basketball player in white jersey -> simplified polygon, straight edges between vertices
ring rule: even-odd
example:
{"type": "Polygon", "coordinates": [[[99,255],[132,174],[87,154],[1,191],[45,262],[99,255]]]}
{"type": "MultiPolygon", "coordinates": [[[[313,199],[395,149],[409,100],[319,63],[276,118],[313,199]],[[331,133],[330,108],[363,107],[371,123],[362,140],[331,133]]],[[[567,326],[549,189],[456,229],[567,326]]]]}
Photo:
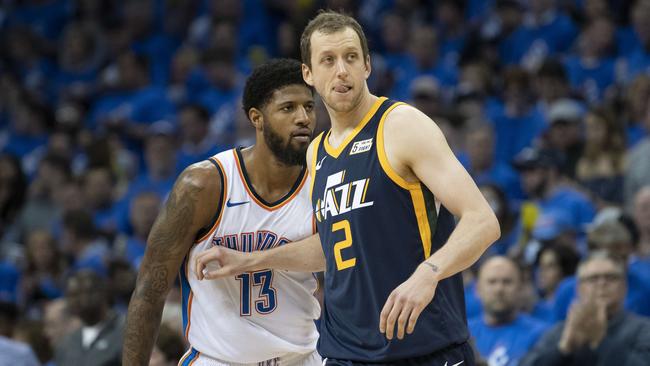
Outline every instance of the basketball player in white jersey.
{"type": "Polygon", "coordinates": [[[256,130],[256,143],[253,147],[229,150],[187,168],[179,177],[149,236],[136,287],[129,306],[125,334],[123,360],[124,366],[147,365],[159,324],[166,295],[179,270],[182,290],[185,334],[191,347],[179,364],[184,366],[259,365],[279,365],[304,366],[321,365],[321,360],[315,349],[318,336],[314,322],[321,312],[313,293],[316,289],[314,274],[276,270],[265,270],[243,273],[213,281],[200,281],[194,273],[194,257],[215,245],[246,252],[270,249],[314,234],[314,224],[309,195],[310,182],[304,165],[306,151],[311,140],[315,121],[313,91],[302,79],[300,61],[282,59],[271,61],[255,69],[245,85],[243,107],[256,130]]]}

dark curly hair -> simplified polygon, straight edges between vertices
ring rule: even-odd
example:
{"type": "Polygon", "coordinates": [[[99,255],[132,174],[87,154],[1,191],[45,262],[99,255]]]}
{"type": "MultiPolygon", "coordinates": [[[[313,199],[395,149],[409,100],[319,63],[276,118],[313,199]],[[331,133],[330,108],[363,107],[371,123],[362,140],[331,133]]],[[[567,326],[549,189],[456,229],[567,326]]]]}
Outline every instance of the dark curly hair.
{"type": "Polygon", "coordinates": [[[304,85],[313,93],[313,88],[306,84],[302,77],[301,64],[299,61],[291,59],[273,59],[255,68],[247,80],[245,86],[242,100],[243,110],[247,116],[250,109],[255,108],[260,109],[270,101],[274,91],[289,85],[304,85]]]}

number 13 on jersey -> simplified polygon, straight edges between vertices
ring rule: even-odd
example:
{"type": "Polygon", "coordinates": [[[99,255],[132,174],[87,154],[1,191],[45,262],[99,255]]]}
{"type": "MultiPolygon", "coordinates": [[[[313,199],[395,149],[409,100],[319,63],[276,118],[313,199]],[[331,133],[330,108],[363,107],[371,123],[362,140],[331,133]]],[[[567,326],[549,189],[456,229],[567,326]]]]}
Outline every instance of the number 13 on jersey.
{"type": "Polygon", "coordinates": [[[259,287],[259,293],[254,303],[255,310],[260,314],[268,314],[274,311],[277,305],[276,294],[276,290],[272,287],[273,273],[270,269],[256,272],[239,274],[235,277],[240,283],[241,297],[240,302],[241,316],[251,316],[252,291],[253,287],[259,287]]]}

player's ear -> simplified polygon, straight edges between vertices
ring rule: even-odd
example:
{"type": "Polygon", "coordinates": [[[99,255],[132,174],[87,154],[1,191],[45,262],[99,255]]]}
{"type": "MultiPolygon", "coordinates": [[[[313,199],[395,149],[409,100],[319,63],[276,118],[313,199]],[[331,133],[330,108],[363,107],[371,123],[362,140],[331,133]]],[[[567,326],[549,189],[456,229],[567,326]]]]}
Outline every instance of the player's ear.
{"type": "Polygon", "coordinates": [[[368,79],[371,73],[371,68],[370,55],[368,55],[366,56],[365,65],[365,70],[366,68],[365,75],[365,79],[368,79]]]}
{"type": "Polygon", "coordinates": [[[263,124],[263,115],[261,111],[256,108],[250,108],[248,114],[249,119],[253,125],[253,127],[257,129],[261,129],[263,124]]]}
{"type": "Polygon", "coordinates": [[[302,69],[302,73],[304,81],[309,85],[313,87],[314,85],[313,81],[313,77],[309,66],[303,63],[301,67],[302,69]]]}

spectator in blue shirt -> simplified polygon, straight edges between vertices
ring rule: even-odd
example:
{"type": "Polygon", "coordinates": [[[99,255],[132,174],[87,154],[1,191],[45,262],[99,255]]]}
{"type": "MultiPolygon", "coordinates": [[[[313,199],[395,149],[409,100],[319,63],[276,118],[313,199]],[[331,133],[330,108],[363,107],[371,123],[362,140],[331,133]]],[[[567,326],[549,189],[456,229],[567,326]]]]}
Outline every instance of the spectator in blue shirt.
{"type": "Polygon", "coordinates": [[[39,366],[40,364],[37,358],[29,345],[12,339],[14,335],[16,325],[19,315],[19,311],[16,305],[12,303],[0,302],[0,365],[33,366],[39,366]]]}
{"type": "Polygon", "coordinates": [[[624,90],[623,100],[625,104],[624,111],[627,147],[632,148],[644,138],[650,131],[644,125],[648,103],[647,102],[650,98],[650,75],[642,74],[636,77],[624,90]]]}
{"type": "Polygon", "coordinates": [[[465,146],[467,151],[467,161],[465,165],[467,170],[478,185],[491,183],[496,185],[509,195],[510,200],[514,200],[523,198],[523,194],[518,175],[511,165],[494,159],[494,147],[495,145],[492,126],[488,125],[483,125],[478,127],[473,128],[467,135],[465,146]]]}
{"type": "MultiPolygon", "coordinates": [[[[626,310],[644,316],[650,316],[650,277],[644,263],[634,264],[629,261],[635,247],[629,230],[617,219],[609,219],[589,230],[588,243],[590,253],[602,251],[625,264],[626,274],[627,292],[625,296],[624,306],[626,310]]],[[[568,310],[576,295],[576,277],[570,277],[561,283],[557,291],[557,299],[554,306],[554,315],[557,321],[565,318],[568,310]]]]}
{"type": "Polygon", "coordinates": [[[508,164],[524,148],[532,145],[533,141],[540,136],[546,127],[546,123],[541,113],[534,105],[534,98],[532,94],[532,81],[528,72],[520,68],[510,68],[505,71],[503,76],[504,82],[504,91],[503,102],[498,107],[493,109],[488,118],[494,126],[496,141],[495,159],[508,164]]]}
{"type": "Polygon", "coordinates": [[[153,192],[143,191],[135,196],[130,203],[129,219],[133,234],[131,235],[123,235],[115,241],[115,251],[118,257],[124,258],[134,269],[138,269],[146,248],[146,241],[161,206],[161,198],[157,193],[153,192]]]}
{"type": "Polygon", "coordinates": [[[492,253],[500,255],[505,255],[509,253],[513,247],[517,245],[521,232],[521,222],[518,220],[517,213],[507,198],[503,190],[494,184],[480,184],[479,188],[488,203],[495,213],[499,222],[501,231],[501,237],[487,249],[487,253],[492,253]]]}
{"type": "Polygon", "coordinates": [[[650,26],[647,21],[650,16],[650,2],[644,1],[637,1],[631,9],[630,16],[638,42],[635,48],[624,57],[624,62],[625,68],[621,78],[623,82],[629,82],[638,75],[646,73],[650,70],[650,52],[648,51],[650,47],[650,26]]]}
{"type": "Polygon", "coordinates": [[[63,230],[61,242],[64,253],[72,259],[71,269],[75,271],[86,269],[90,270],[102,276],[107,276],[107,262],[110,254],[108,245],[105,240],[97,236],[91,215],[87,212],[83,210],[73,210],[64,214],[63,221],[63,230]]]}
{"type": "Polygon", "coordinates": [[[514,160],[514,165],[521,173],[523,189],[533,203],[543,212],[556,210],[565,212],[569,216],[572,228],[578,233],[582,232],[583,226],[591,222],[595,214],[595,208],[586,196],[572,188],[561,174],[560,169],[563,162],[560,155],[552,151],[529,148],[521,152],[514,160]]]}
{"type": "Polygon", "coordinates": [[[106,40],[101,30],[95,25],[88,23],[70,23],[66,28],[62,37],[58,62],[58,68],[53,87],[57,101],[69,97],[84,99],[91,97],[96,91],[96,83],[100,68],[105,61],[106,53],[106,40]]]}
{"type": "Polygon", "coordinates": [[[409,98],[409,91],[413,80],[419,76],[428,75],[436,79],[441,86],[445,87],[449,91],[449,95],[453,94],[453,88],[457,80],[457,70],[455,64],[446,63],[440,56],[438,49],[439,41],[438,34],[432,26],[426,25],[419,25],[411,32],[410,47],[410,52],[411,56],[409,64],[403,75],[395,75],[396,79],[396,83],[393,91],[390,96],[397,99],[405,100],[409,98]]]}
{"type": "Polygon", "coordinates": [[[482,357],[486,359],[489,366],[513,366],[518,365],[519,361],[528,351],[546,329],[546,324],[540,321],[521,313],[519,309],[521,305],[521,294],[523,287],[523,276],[518,265],[509,258],[496,256],[489,259],[484,262],[479,272],[477,287],[479,297],[483,306],[483,316],[468,321],[470,332],[476,341],[477,348],[482,357]]]}
{"type": "Polygon", "coordinates": [[[199,105],[191,104],[181,108],[178,115],[181,139],[178,161],[179,168],[182,169],[196,162],[207,159],[217,153],[226,149],[226,147],[218,144],[209,131],[210,115],[208,110],[199,105]]]}
{"type": "Polygon", "coordinates": [[[591,21],[584,29],[578,40],[578,54],[567,57],[565,64],[572,88],[581,95],[590,103],[595,103],[600,101],[605,97],[607,90],[613,88],[616,77],[616,63],[614,57],[614,41],[615,25],[608,18],[600,18],[591,21]]]}
{"type": "Polygon", "coordinates": [[[440,38],[440,52],[441,58],[447,62],[454,63],[458,61],[461,52],[465,46],[467,35],[467,26],[464,20],[464,15],[466,6],[464,1],[446,0],[440,0],[435,2],[436,8],[436,22],[440,38]]]}
{"type": "Polygon", "coordinates": [[[561,99],[555,101],[549,106],[547,114],[548,128],[545,132],[544,137],[544,142],[549,149],[556,151],[562,155],[563,163],[561,167],[562,174],[574,180],[576,173],[576,167],[583,154],[584,148],[584,122],[583,124],[584,109],[581,104],[571,99],[561,99]]]}
{"type": "Polygon", "coordinates": [[[553,306],[555,299],[555,294],[559,284],[563,279],[574,275],[580,258],[575,250],[570,246],[553,243],[544,246],[539,252],[535,264],[535,285],[541,297],[535,306],[531,315],[536,318],[551,324],[555,321],[553,313],[553,306]]]}
{"type": "Polygon", "coordinates": [[[82,180],[84,196],[86,204],[92,215],[95,227],[104,235],[113,237],[117,230],[118,218],[114,203],[114,188],[117,182],[115,177],[110,168],[98,166],[89,168],[85,173],[82,180]]]}
{"type": "Polygon", "coordinates": [[[577,33],[577,28],[571,19],[560,10],[556,0],[536,0],[530,2],[530,8],[524,22],[526,30],[529,34],[525,43],[518,44],[517,46],[527,50],[520,62],[528,68],[535,68],[542,64],[543,61],[546,57],[553,56],[559,53],[566,52],[572,45],[577,33]]]}

